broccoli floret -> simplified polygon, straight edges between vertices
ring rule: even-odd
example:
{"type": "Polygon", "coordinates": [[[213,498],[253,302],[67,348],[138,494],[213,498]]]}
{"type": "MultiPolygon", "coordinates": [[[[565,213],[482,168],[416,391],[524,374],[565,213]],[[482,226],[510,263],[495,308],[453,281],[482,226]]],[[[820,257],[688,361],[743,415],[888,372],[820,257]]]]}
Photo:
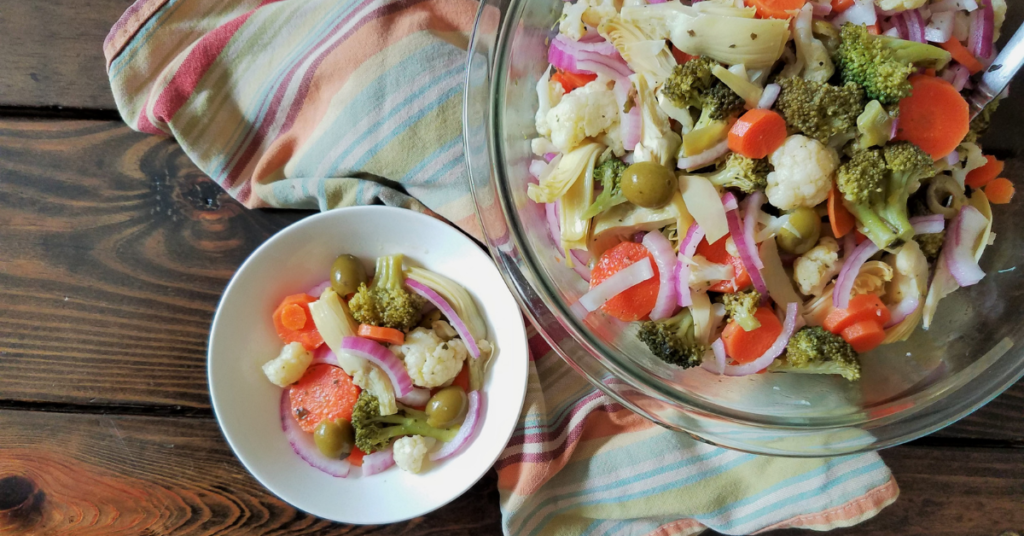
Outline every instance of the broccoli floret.
{"type": "Polygon", "coordinates": [[[899,237],[905,241],[915,235],[909,219],[907,206],[910,193],[918,189],[921,180],[933,177],[936,173],[932,157],[917,146],[909,142],[898,142],[884,146],[883,154],[890,174],[887,192],[886,207],[882,214],[883,218],[893,227],[899,237]]]}
{"type": "Polygon", "coordinates": [[[859,134],[857,149],[862,150],[877,146],[884,146],[889,140],[892,129],[893,119],[885,109],[878,101],[872,100],[865,106],[864,110],[857,119],[857,127],[859,134]]]}
{"type": "Polygon", "coordinates": [[[915,235],[914,239],[920,247],[922,252],[929,261],[935,261],[938,257],[945,241],[946,231],[944,230],[939,233],[915,235]]]}
{"type": "Polygon", "coordinates": [[[726,119],[735,114],[737,114],[743,110],[745,105],[745,100],[722,82],[716,78],[716,82],[707,91],[703,96],[702,109],[702,116],[706,115],[711,120],[717,121],[726,119]]]}
{"type": "Polygon", "coordinates": [[[767,186],[767,177],[771,169],[767,159],[752,159],[736,153],[730,153],[727,159],[712,173],[702,175],[716,185],[722,188],[735,188],[749,194],[759,190],[763,191],[767,186]]]}
{"type": "Polygon", "coordinates": [[[694,107],[701,109],[701,116],[695,129],[705,126],[711,122],[723,120],[743,109],[745,102],[742,98],[720,80],[712,75],[712,69],[718,64],[709,57],[700,57],[673,68],[672,74],[665,82],[661,90],[664,95],[680,108],[694,107]]]}
{"type": "Polygon", "coordinates": [[[884,36],[872,36],[864,25],[843,24],[840,34],[841,42],[834,60],[844,83],[855,83],[863,87],[868,97],[884,104],[895,104],[910,94],[911,88],[908,78],[920,68],[934,68],[939,71],[950,62],[950,54],[938,47],[884,36]]]}
{"type": "Polygon", "coordinates": [[[675,316],[664,320],[643,322],[637,337],[647,346],[654,355],[667,363],[684,368],[688,368],[700,365],[707,348],[695,339],[693,319],[689,309],[685,309],[675,316]]]}
{"type": "Polygon", "coordinates": [[[611,158],[595,168],[593,177],[601,183],[603,190],[597,197],[594,202],[582,215],[582,219],[589,219],[626,201],[625,196],[621,193],[620,186],[621,175],[627,167],[623,162],[615,158],[611,158]]]}
{"type": "Polygon", "coordinates": [[[744,331],[751,331],[759,328],[761,325],[755,316],[761,300],[761,295],[755,290],[751,290],[746,292],[740,292],[724,294],[722,298],[728,317],[739,325],[744,331]]]}
{"type": "Polygon", "coordinates": [[[990,126],[993,113],[997,110],[1001,99],[997,98],[988,104],[971,122],[969,132],[965,138],[964,142],[976,143],[978,139],[986,133],[990,126]]]}
{"type": "Polygon", "coordinates": [[[362,283],[348,304],[354,318],[361,323],[375,326],[386,327],[407,331],[415,327],[419,320],[424,301],[421,297],[406,290],[403,285],[404,275],[402,267],[403,255],[399,254],[377,258],[374,278],[370,286],[362,283]]]}
{"type": "Polygon", "coordinates": [[[789,127],[817,140],[826,143],[834,135],[856,131],[858,118],[865,108],[863,88],[853,83],[847,83],[843,86],[833,86],[823,82],[808,81],[798,77],[794,77],[779,81],[782,89],[775,106],[785,119],[789,127]]]}
{"type": "Polygon", "coordinates": [[[380,415],[378,399],[364,390],[360,395],[353,409],[351,421],[354,430],[356,446],[365,453],[371,453],[388,447],[392,439],[401,436],[419,435],[433,438],[444,442],[451,441],[457,435],[458,427],[446,429],[436,428],[427,424],[427,417],[425,413],[401,406],[397,414],[385,416],[380,415]]]}
{"type": "Polygon", "coordinates": [[[851,382],[860,379],[860,366],[857,360],[857,352],[841,337],[831,333],[821,327],[814,326],[801,329],[789,340],[784,358],[777,359],[768,368],[768,372],[784,372],[810,374],[831,374],[840,375],[851,382]]]}

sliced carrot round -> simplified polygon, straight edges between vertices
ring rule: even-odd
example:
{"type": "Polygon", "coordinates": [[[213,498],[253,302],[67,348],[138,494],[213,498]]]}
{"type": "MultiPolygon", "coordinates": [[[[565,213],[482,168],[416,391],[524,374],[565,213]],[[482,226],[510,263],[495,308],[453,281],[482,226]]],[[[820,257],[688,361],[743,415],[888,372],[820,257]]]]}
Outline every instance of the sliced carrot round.
{"type": "Polygon", "coordinates": [[[728,235],[709,245],[705,238],[698,245],[696,253],[703,256],[711,262],[718,264],[727,264],[733,267],[734,278],[730,280],[719,281],[711,286],[708,290],[713,292],[732,293],[748,288],[752,283],[751,277],[743,265],[742,260],[738,257],[730,255],[726,247],[728,235]]]}
{"type": "Polygon", "coordinates": [[[983,190],[991,203],[996,204],[1006,204],[1010,202],[1013,197],[1015,192],[1015,188],[1012,182],[1005,178],[997,178],[986,185],[983,190]]]}
{"type": "Polygon", "coordinates": [[[973,188],[981,188],[1001,175],[1004,169],[1004,163],[998,160],[994,157],[990,155],[985,155],[987,162],[984,166],[970,171],[966,178],[965,184],[973,188]]]}
{"type": "Polygon", "coordinates": [[[733,151],[749,158],[758,159],[764,158],[780,147],[784,142],[787,136],[786,123],[782,116],[776,112],[770,110],[754,109],[743,114],[731,127],[728,136],[728,148],[733,151]]]}
{"type": "Polygon", "coordinates": [[[307,432],[312,433],[320,422],[326,419],[333,420],[340,419],[351,420],[352,410],[361,391],[340,367],[328,364],[316,364],[309,367],[301,379],[289,388],[289,397],[293,414],[302,429],[307,432]]]}
{"type": "Polygon", "coordinates": [[[935,160],[945,157],[958,147],[969,131],[970,119],[968,105],[966,101],[950,83],[940,78],[923,75],[913,75],[909,80],[912,86],[912,94],[899,102],[899,121],[896,139],[910,142],[918,146],[935,160]]]}
{"type": "Polygon", "coordinates": [[[842,338],[848,342],[857,353],[864,353],[870,351],[881,345],[885,338],[885,332],[881,324],[870,320],[860,322],[856,323],[844,329],[841,334],[842,338]]]}
{"type": "Polygon", "coordinates": [[[659,271],[650,252],[643,245],[633,242],[623,242],[602,254],[591,273],[590,289],[595,287],[609,277],[628,266],[645,258],[649,258],[654,272],[653,277],[630,288],[607,301],[601,308],[606,313],[626,322],[641,320],[648,316],[655,306],[660,285],[659,280],[659,271]]]}
{"type": "Polygon", "coordinates": [[[300,342],[307,351],[315,350],[323,343],[323,339],[313,323],[308,304],[318,299],[306,294],[299,294],[286,297],[278,306],[272,317],[277,332],[282,341],[286,343],[300,342]]]}
{"type": "Polygon", "coordinates": [[[745,331],[735,322],[730,322],[723,331],[722,338],[727,355],[737,363],[741,364],[751,362],[762,356],[775,342],[782,330],[782,324],[770,307],[759,307],[754,315],[762,326],[752,331],[745,331]]]}
{"type": "Polygon", "coordinates": [[[876,294],[861,294],[851,298],[847,309],[835,309],[827,315],[823,324],[825,329],[835,334],[839,334],[848,327],[859,322],[870,321],[885,325],[892,318],[889,310],[876,294]]]}
{"type": "Polygon", "coordinates": [[[748,0],[748,4],[756,9],[757,15],[760,18],[786,19],[793,17],[805,4],[807,0],[748,0]]]}
{"type": "Polygon", "coordinates": [[[837,188],[834,184],[829,193],[827,204],[827,209],[830,223],[833,233],[836,238],[841,238],[850,232],[853,231],[856,225],[856,220],[843,203],[837,188]]]}

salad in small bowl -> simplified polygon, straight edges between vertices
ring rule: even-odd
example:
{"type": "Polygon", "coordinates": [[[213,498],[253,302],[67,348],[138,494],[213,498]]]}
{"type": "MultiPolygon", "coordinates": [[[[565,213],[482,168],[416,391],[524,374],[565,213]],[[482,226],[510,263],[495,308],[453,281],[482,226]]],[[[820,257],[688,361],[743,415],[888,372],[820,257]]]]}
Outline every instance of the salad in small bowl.
{"type": "Polygon", "coordinates": [[[362,207],[336,210],[309,217],[277,234],[250,257],[229,284],[214,320],[209,349],[210,390],[214,408],[227,440],[248,470],[275,494],[297,507],[321,517],[349,523],[388,523],[421,515],[442,506],[469,488],[496,460],[515,426],[525,393],[527,358],[525,332],[518,308],[489,257],[474,242],[441,221],[407,210],[382,207],[362,207]]]}

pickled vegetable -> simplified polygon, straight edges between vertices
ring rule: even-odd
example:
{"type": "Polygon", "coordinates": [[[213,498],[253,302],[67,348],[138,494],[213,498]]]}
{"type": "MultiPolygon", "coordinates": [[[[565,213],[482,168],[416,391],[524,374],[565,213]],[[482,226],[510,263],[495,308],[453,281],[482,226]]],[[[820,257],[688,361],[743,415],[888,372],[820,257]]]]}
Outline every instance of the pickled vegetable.
{"type": "Polygon", "coordinates": [[[352,293],[356,292],[360,284],[367,283],[368,279],[364,266],[359,259],[352,255],[346,254],[338,256],[333,263],[331,269],[330,278],[332,289],[341,296],[345,296],[352,293]]]}
{"type": "Polygon", "coordinates": [[[821,234],[821,220],[814,208],[801,207],[791,212],[787,224],[780,229],[777,236],[777,243],[780,249],[790,253],[799,255],[807,252],[817,244],[821,234]]]}
{"type": "Polygon", "coordinates": [[[440,390],[431,397],[427,404],[425,411],[428,417],[427,423],[432,427],[443,428],[453,425],[464,416],[467,405],[467,396],[461,387],[453,385],[440,390]]]}
{"type": "Polygon", "coordinates": [[[640,207],[656,209],[667,205],[678,190],[678,181],[676,175],[666,167],[654,162],[638,162],[626,168],[621,177],[621,191],[628,201],[640,207]]]}
{"type": "Polygon", "coordinates": [[[318,424],[314,432],[314,441],[319,451],[328,458],[337,459],[348,455],[354,447],[354,433],[353,428],[349,421],[343,419],[331,420],[325,419],[318,424]]]}

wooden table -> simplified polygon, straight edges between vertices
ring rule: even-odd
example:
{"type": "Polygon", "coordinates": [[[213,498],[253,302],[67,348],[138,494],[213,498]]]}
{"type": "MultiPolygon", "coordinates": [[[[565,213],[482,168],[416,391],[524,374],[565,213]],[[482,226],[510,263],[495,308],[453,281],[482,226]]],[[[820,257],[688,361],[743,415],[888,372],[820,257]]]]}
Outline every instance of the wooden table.
{"type": "MultiPolygon", "coordinates": [[[[0,0],[0,534],[178,534],[501,534],[496,479],[492,472],[460,499],[433,514],[397,525],[359,528],[326,522],[297,511],[265,491],[239,464],[224,441],[211,412],[206,386],[205,353],[209,325],[222,289],[238,265],[262,241],[306,213],[244,210],[193,166],[174,142],[133,132],[120,121],[107,85],[100,43],[130,0],[0,0]]],[[[1024,390],[1022,382],[964,421],[928,437],[882,453],[901,485],[901,499],[873,520],[835,534],[993,536],[1024,527],[1024,390]]]]}

